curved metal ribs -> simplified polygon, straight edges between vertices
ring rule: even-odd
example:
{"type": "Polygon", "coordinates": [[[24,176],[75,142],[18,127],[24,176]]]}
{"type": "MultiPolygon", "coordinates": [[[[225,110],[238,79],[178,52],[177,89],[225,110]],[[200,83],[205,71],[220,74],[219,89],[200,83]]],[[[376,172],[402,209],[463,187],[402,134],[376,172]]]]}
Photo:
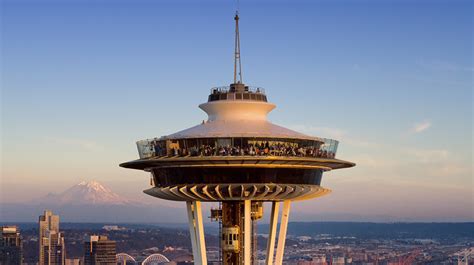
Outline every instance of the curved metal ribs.
{"type": "Polygon", "coordinates": [[[178,185],[166,187],[156,187],[145,190],[146,194],[163,199],[179,201],[216,201],[243,200],[266,201],[299,200],[304,200],[322,196],[331,192],[330,190],[317,185],[281,184],[222,184],[178,185]]]}

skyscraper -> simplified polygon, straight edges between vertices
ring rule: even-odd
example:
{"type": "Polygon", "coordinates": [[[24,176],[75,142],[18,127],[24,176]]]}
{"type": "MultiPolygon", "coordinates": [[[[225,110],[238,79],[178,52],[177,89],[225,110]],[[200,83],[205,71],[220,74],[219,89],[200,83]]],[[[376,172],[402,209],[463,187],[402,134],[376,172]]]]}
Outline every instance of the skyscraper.
{"type": "MultiPolygon", "coordinates": [[[[219,221],[220,229],[221,262],[225,265],[254,264],[256,255],[255,222],[263,216],[263,202],[272,203],[266,265],[281,265],[283,261],[287,227],[291,203],[295,201],[311,199],[328,194],[330,190],[321,186],[323,173],[332,170],[353,167],[354,163],[336,158],[336,153],[339,141],[306,135],[274,124],[267,120],[267,114],[277,106],[269,102],[264,89],[259,87],[251,87],[243,83],[240,56],[239,15],[235,15],[235,37],[234,80],[229,86],[217,87],[211,89],[207,102],[198,106],[208,114],[208,120],[190,128],[163,137],[137,141],[139,159],[121,164],[122,167],[143,170],[151,173],[153,187],[143,192],[162,199],[187,202],[188,221],[195,264],[207,265],[207,259],[201,208],[201,202],[219,202],[222,207],[211,212],[212,219],[219,221]],[[276,251],[275,244],[280,203],[282,211],[276,251]]],[[[291,96],[305,96],[291,90],[291,96]]]]}
{"type": "Polygon", "coordinates": [[[52,211],[46,209],[43,215],[39,217],[39,265],[65,265],[65,245],[64,238],[63,234],[59,232],[59,215],[53,215],[52,211]]]}
{"type": "Polygon", "coordinates": [[[106,236],[102,236],[92,235],[84,244],[84,265],[116,265],[116,244],[114,240],[109,240],[106,236]]]}
{"type": "Polygon", "coordinates": [[[19,230],[16,226],[1,226],[0,250],[0,264],[5,264],[18,265],[22,264],[23,260],[23,248],[22,241],[19,230]]]}

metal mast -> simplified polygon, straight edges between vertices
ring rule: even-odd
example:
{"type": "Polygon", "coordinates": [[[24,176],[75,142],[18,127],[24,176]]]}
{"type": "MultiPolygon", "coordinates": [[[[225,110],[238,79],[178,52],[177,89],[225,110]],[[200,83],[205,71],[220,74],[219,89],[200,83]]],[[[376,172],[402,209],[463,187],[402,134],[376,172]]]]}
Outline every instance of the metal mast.
{"type": "Polygon", "coordinates": [[[241,67],[240,48],[240,44],[239,23],[239,15],[237,10],[234,18],[235,22],[235,42],[234,63],[234,84],[241,83],[242,83],[242,71],[241,67]]]}

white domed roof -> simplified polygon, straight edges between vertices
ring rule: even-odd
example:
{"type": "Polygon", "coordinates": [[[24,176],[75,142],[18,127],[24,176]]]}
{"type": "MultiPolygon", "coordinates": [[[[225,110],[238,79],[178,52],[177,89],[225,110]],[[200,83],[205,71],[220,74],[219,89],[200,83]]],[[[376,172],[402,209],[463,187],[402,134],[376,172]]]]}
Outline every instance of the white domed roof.
{"type": "Polygon", "coordinates": [[[276,125],[266,121],[244,120],[234,120],[230,121],[219,120],[215,121],[209,121],[199,125],[162,137],[166,139],[203,138],[243,137],[274,138],[304,139],[321,141],[320,138],[308,136],[304,134],[276,125]]]}
{"type": "Polygon", "coordinates": [[[272,138],[300,139],[322,141],[320,138],[310,136],[279,126],[267,121],[267,114],[276,107],[275,105],[267,102],[245,101],[216,101],[202,104],[198,106],[208,114],[208,121],[201,124],[175,133],[161,138],[165,139],[208,138],[243,137],[272,138]]]}

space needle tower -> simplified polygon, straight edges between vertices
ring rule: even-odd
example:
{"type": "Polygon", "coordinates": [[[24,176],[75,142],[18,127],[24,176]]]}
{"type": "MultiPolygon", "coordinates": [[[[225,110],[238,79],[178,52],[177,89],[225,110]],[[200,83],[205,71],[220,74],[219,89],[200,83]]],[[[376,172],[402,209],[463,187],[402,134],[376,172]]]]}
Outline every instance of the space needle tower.
{"type": "Polygon", "coordinates": [[[207,102],[198,106],[208,115],[208,119],[193,127],[165,136],[137,141],[139,159],[123,163],[121,167],[143,170],[151,173],[151,187],[143,192],[147,194],[161,199],[186,202],[188,221],[195,264],[208,264],[206,252],[201,202],[218,202],[219,208],[211,210],[211,219],[219,222],[220,240],[220,263],[225,265],[256,264],[256,223],[263,215],[263,202],[271,203],[271,212],[265,265],[282,264],[289,216],[292,202],[312,199],[328,194],[330,190],[320,185],[323,173],[335,169],[354,167],[354,163],[335,158],[339,141],[306,135],[271,123],[267,119],[267,114],[277,106],[269,102],[264,89],[259,87],[251,87],[243,83],[240,55],[239,16],[237,12],[235,16],[235,38],[234,81],[229,86],[217,87],[211,89],[207,102]],[[280,222],[278,234],[276,227],[280,222]]]}

